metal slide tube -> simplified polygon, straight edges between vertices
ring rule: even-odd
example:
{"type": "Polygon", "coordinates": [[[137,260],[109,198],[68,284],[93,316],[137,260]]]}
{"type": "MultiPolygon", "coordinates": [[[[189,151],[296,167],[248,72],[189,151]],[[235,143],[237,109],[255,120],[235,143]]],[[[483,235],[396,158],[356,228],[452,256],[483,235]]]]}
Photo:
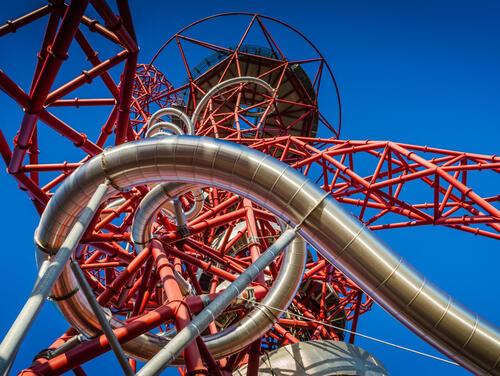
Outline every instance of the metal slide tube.
{"type": "Polygon", "coordinates": [[[149,126],[145,134],[145,138],[152,137],[162,136],[165,135],[170,135],[167,133],[163,131],[166,130],[176,135],[180,135],[184,134],[184,133],[180,127],[173,123],[164,121],[161,121],[156,123],[150,127],[149,126]],[[153,132],[156,131],[158,132],[153,132]]]}
{"type": "Polygon", "coordinates": [[[91,288],[88,283],[88,282],[79,265],[75,260],[71,260],[70,264],[74,274],[82,290],[94,313],[98,319],[103,332],[108,340],[111,347],[123,371],[126,376],[132,376],[135,375],[126,358],[122,348],[115,335],[101,307],[97,301],[91,288]]]}
{"type": "Polygon", "coordinates": [[[43,304],[48,297],[56,281],[65,267],[70,257],[78,245],[83,235],[98,209],[100,204],[108,189],[108,182],[100,184],[90,198],[84,201],[88,204],[78,211],[76,221],[68,230],[64,240],[50,262],[43,262],[40,270],[38,279],[35,284],[30,296],[0,345],[0,374],[4,375],[12,362],[18,349],[36,317],[41,309],[43,304]]]}
{"type": "Polygon", "coordinates": [[[193,206],[184,213],[186,221],[193,219],[203,208],[203,193],[196,185],[188,184],[164,183],[156,186],[142,199],[135,214],[133,219],[131,235],[136,246],[140,251],[151,239],[151,225],[157,213],[163,208],[173,217],[177,214],[174,205],[174,201],[180,196],[192,190],[194,198],[193,206]]]}
{"type": "MultiPolygon", "coordinates": [[[[259,78],[251,76],[244,76],[242,77],[237,77],[226,80],[218,84],[213,87],[205,94],[196,107],[193,113],[190,121],[193,126],[195,125],[201,113],[208,102],[211,98],[213,96],[224,89],[230,86],[237,84],[241,84],[252,83],[262,87],[267,90],[270,94],[274,94],[274,89],[270,84],[263,80],[259,78]]],[[[263,115],[261,114],[254,114],[257,115],[263,115]]]]}
{"type": "MultiPolygon", "coordinates": [[[[273,317],[280,315],[279,310],[286,309],[295,295],[296,291],[300,285],[305,266],[307,254],[305,242],[294,241],[286,252],[284,260],[274,283],[262,302],[262,304],[278,308],[275,312],[270,312],[260,306],[256,307],[238,322],[212,335],[202,337],[211,353],[217,358],[229,355],[240,350],[258,338],[274,324],[273,317]]],[[[166,183],[158,185],[145,196],[140,203],[134,216],[132,227],[132,238],[136,244],[137,249],[142,249],[144,245],[151,241],[151,225],[159,209],[165,207],[168,211],[173,212],[172,199],[190,191],[197,192],[196,185],[183,183],[166,183]]],[[[187,213],[188,219],[192,218],[187,213]]]]}
{"type": "Polygon", "coordinates": [[[291,243],[296,236],[296,229],[288,229],[253,263],[233,282],[192,320],[191,322],[172,338],[172,340],[149,361],[144,366],[137,374],[139,376],[150,376],[157,375],[176,359],[177,356],[193,341],[230,305],[233,300],[237,298],[264,269],[291,243]]]}
{"type": "MultiPolygon", "coordinates": [[[[186,128],[188,134],[194,134],[194,128],[193,124],[188,116],[182,111],[178,109],[169,107],[170,108],[164,108],[159,110],[152,115],[148,122],[148,129],[152,128],[157,122],[161,117],[166,116],[176,117],[181,120],[184,124],[186,128]]],[[[172,131],[176,128],[170,127],[172,131]]]]}
{"type": "MultiPolygon", "coordinates": [[[[174,116],[180,119],[184,124],[187,130],[187,134],[194,134],[194,127],[189,118],[183,111],[173,108],[163,108],[154,113],[148,121],[145,137],[155,137],[168,136],[172,135],[163,131],[164,129],[175,135],[181,135],[185,133],[180,127],[170,122],[162,121],[157,121],[164,115],[174,116]],[[156,129],[159,132],[153,133],[156,129]]],[[[174,201],[173,211],[170,207],[169,212],[174,214],[176,218],[178,228],[182,231],[185,229],[185,221],[193,218],[199,214],[203,208],[204,197],[202,189],[197,189],[192,191],[194,199],[194,204],[188,211],[183,213],[182,207],[177,199],[179,195],[168,197],[174,201]]],[[[145,197],[143,201],[149,201],[153,202],[162,201],[164,196],[168,196],[169,185],[167,184],[161,184],[154,189],[145,197]]],[[[164,201],[161,205],[167,205],[171,207],[172,203],[168,201],[164,201]]]]}
{"type": "MultiPolygon", "coordinates": [[[[132,142],[106,150],[83,165],[67,178],[51,200],[42,216],[36,240],[48,250],[58,250],[81,209],[97,184],[109,176],[117,186],[124,188],[146,183],[173,181],[218,187],[250,199],[290,224],[296,224],[311,211],[301,227],[300,234],[328,260],[334,264],[391,314],[424,339],[471,371],[480,374],[500,374],[500,337],[498,330],[452,301],[450,297],[431,285],[398,255],[391,251],[353,217],[343,211],[331,196],[324,198],[325,192],[289,166],[270,156],[234,143],[204,137],[186,136],[172,136],[132,142]]],[[[71,298],[59,304],[69,321],[84,332],[91,331],[92,318],[77,293],[71,298]]],[[[142,355],[148,355],[146,349],[152,350],[161,343],[159,339],[148,338],[147,343],[130,341],[125,351],[139,352],[138,346],[143,344],[142,355]]],[[[61,291],[69,291],[74,285],[67,273],[63,273],[57,285],[61,291]]]]}

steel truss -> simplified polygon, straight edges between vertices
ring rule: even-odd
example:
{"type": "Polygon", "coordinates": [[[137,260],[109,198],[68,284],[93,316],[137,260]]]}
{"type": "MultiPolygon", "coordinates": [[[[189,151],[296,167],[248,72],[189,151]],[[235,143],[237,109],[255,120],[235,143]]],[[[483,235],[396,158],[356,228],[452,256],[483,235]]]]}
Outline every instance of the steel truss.
{"type": "MultiPolygon", "coordinates": [[[[378,230],[428,225],[438,225],[496,239],[500,238],[500,212],[497,208],[500,197],[496,192],[483,193],[480,173],[496,180],[500,171],[500,157],[384,141],[340,140],[341,114],[339,98],[338,118],[332,125],[319,110],[318,99],[327,75],[337,96],[338,90],[330,67],[316,47],[304,39],[318,54],[312,58],[288,59],[265,23],[276,21],[295,32],[293,28],[276,20],[258,15],[249,15],[250,20],[237,44],[229,47],[190,37],[186,31],[213,17],[196,22],[177,33],[160,49],[159,54],[171,43],[176,43],[189,82],[175,87],[154,64],[137,65],[138,46],[127,1],[118,0],[118,14],[103,0],[89,1],[102,20],[86,17],[87,1],[53,2],[0,27],[0,37],[10,34],[42,18],[46,19],[46,27],[30,89],[23,89],[4,72],[0,70],[0,88],[25,111],[16,137],[9,141],[0,129],[0,151],[9,173],[28,195],[41,214],[54,192],[73,171],[109,146],[143,138],[147,130],[147,121],[157,108],[175,106],[192,115],[200,101],[210,88],[231,78],[249,76],[253,65],[260,69],[252,75],[270,84],[275,91],[267,92],[253,84],[241,83],[230,86],[213,95],[195,120],[196,134],[226,139],[259,150],[288,164],[313,180],[344,205],[371,230],[378,230]],[[52,113],[59,107],[76,108],[84,106],[111,108],[107,119],[94,139],[52,113]],[[41,163],[39,154],[51,146],[39,144],[39,128],[48,126],[83,152],[84,158],[41,163]],[[92,66],[54,90],[54,85],[74,40],[92,66]],[[188,59],[185,46],[190,43],[205,48],[219,56],[196,73],[188,59]],[[87,38],[89,31],[120,50],[101,60],[87,38]],[[69,98],[82,87],[93,83],[100,79],[108,91],[91,98],[69,98]],[[258,29],[268,44],[262,51],[253,49],[246,43],[253,27],[258,29]],[[309,86],[297,78],[297,67],[315,64],[309,86]],[[120,64],[124,67],[118,84],[111,70],[120,64]]],[[[213,187],[203,187],[204,205],[201,214],[187,223],[187,236],[180,232],[171,216],[163,212],[157,213],[152,230],[158,238],[139,252],[130,235],[130,227],[139,204],[150,189],[146,186],[138,186],[108,199],[101,207],[83,238],[75,256],[99,303],[124,320],[124,326],[113,330],[117,340],[124,343],[143,334],[184,328],[204,307],[207,299],[211,302],[280,236],[279,221],[267,211],[250,201],[213,187]]],[[[353,342],[359,317],[370,310],[372,302],[356,285],[322,257],[310,252],[300,288],[288,310],[311,320],[301,320],[292,315],[281,316],[261,339],[240,351],[215,360],[200,337],[184,351],[185,366],[178,365],[181,374],[211,373],[225,376],[245,363],[256,364],[262,351],[310,339],[332,339],[353,342]],[[326,321],[353,331],[347,338],[342,331],[317,323],[326,321]]],[[[71,370],[78,375],[84,375],[83,364],[110,350],[108,336],[98,333],[87,339],[71,328],[35,359],[23,375],[61,374],[71,370]]],[[[283,259],[279,256],[245,293],[247,300],[262,300],[275,279],[283,259]]],[[[246,300],[237,300],[207,331],[214,334],[246,315],[251,308],[246,300]]],[[[195,199],[191,192],[180,197],[184,209],[191,207],[195,199]]],[[[136,359],[129,357],[130,367],[136,371],[136,359]]],[[[249,367],[249,374],[256,374],[256,369],[249,367]]]]}

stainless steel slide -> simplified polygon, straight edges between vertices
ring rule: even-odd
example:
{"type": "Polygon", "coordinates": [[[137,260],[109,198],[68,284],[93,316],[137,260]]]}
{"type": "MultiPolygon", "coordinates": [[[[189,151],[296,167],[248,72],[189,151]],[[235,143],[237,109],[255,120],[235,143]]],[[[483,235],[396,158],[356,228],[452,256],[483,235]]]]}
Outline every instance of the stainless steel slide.
{"type": "MultiPolygon", "coordinates": [[[[236,144],[204,137],[186,136],[171,136],[128,143],[107,150],[76,170],[59,189],[45,210],[35,236],[37,244],[45,250],[56,251],[65,238],[76,217],[97,186],[107,178],[111,180],[114,187],[126,188],[140,184],[166,181],[219,187],[253,200],[291,225],[302,223],[300,234],[326,258],[353,280],[391,314],[424,339],[471,371],[480,374],[500,375],[500,337],[497,330],[460,306],[411,268],[401,257],[390,250],[356,220],[344,212],[332,198],[296,171],[272,157],[236,144]]],[[[99,326],[82,294],[78,292],[71,298],[58,303],[69,322],[83,332],[91,334],[99,326]]],[[[127,343],[124,347],[127,352],[148,358],[163,346],[162,339],[149,335],[127,343]]],[[[72,291],[77,285],[68,267],[55,288],[54,294],[60,296],[72,291]]],[[[47,254],[39,250],[38,257],[43,260],[47,254]]]]}

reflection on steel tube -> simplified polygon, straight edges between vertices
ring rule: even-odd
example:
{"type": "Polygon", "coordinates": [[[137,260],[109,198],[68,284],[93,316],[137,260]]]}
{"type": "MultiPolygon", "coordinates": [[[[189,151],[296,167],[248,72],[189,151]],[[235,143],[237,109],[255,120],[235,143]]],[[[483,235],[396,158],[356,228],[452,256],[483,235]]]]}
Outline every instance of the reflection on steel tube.
{"type": "MultiPolygon", "coordinates": [[[[500,337],[497,330],[452,301],[450,297],[431,285],[396,254],[385,246],[356,220],[344,212],[332,197],[317,205],[325,192],[290,167],[272,157],[236,144],[204,137],[186,136],[173,136],[128,143],[107,150],[76,170],[57,191],[44,212],[37,233],[37,241],[47,249],[56,250],[67,235],[67,231],[98,183],[107,177],[117,186],[124,188],[140,184],[168,181],[218,187],[251,199],[291,225],[297,224],[312,208],[316,206],[301,227],[300,234],[327,259],[334,264],[391,314],[424,339],[471,371],[480,374],[500,374],[500,337]],[[103,168],[102,157],[106,162],[103,168]]],[[[69,321],[83,332],[92,332],[93,318],[80,294],[58,304],[69,321]]],[[[126,352],[135,353],[141,351],[142,358],[148,358],[161,346],[159,339],[150,335],[126,343],[126,352]]],[[[76,284],[66,269],[55,288],[63,293],[69,291],[76,284]]]]}

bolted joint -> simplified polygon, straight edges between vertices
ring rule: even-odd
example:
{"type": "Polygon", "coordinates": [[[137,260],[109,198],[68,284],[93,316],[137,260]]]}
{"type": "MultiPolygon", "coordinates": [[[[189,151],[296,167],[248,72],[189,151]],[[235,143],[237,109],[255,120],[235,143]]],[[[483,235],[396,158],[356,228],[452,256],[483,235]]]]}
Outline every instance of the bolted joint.
{"type": "Polygon", "coordinates": [[[8,31],[12,33],[16,33],[17,29],[18,29],[16,24],[15,21],[11,20],[7,20],[6,23],[8,31]]]}
{"type": "Polygon", "coordinates": [[[88,70],[82,70],[82,74],[85,78],[86,82],[90,84],[91,82],[92,84],[93,79],[91,74],[90,74],[88,70]]]}
{"type": "Polygon", "coordinates": [[[74,143],[75,146],[77,147],[81,147],[87,143],[88,139],[87,135],[83,133],[80,134],[81,138],[80,141],[74,143]]]}
{"type": "Polygon", "coordinates": [[[60,55],[55,52],[52,45],[49,45],[47,48],[47,53],[52,57],[55,59],[64,61],[68,59],[69,56],[67,52],[64,52],[66,53],[60,55]]]}
{"type": "Polygon", "coordinates": [[[179,235],[183,238],[184,238],[190,235],[190,232],[188,227],[184,223],[184,225],[177,226],[177,231],[179,235]]]}
{"type": "Polygon", "coordinates": [[[48,348],[42,350],[35,355],[32,361],[33,362],[35,362],[39,359],[44,359],[49,360],[53,358],[54,357],[53,350],[53,349],[48,348]]]}

